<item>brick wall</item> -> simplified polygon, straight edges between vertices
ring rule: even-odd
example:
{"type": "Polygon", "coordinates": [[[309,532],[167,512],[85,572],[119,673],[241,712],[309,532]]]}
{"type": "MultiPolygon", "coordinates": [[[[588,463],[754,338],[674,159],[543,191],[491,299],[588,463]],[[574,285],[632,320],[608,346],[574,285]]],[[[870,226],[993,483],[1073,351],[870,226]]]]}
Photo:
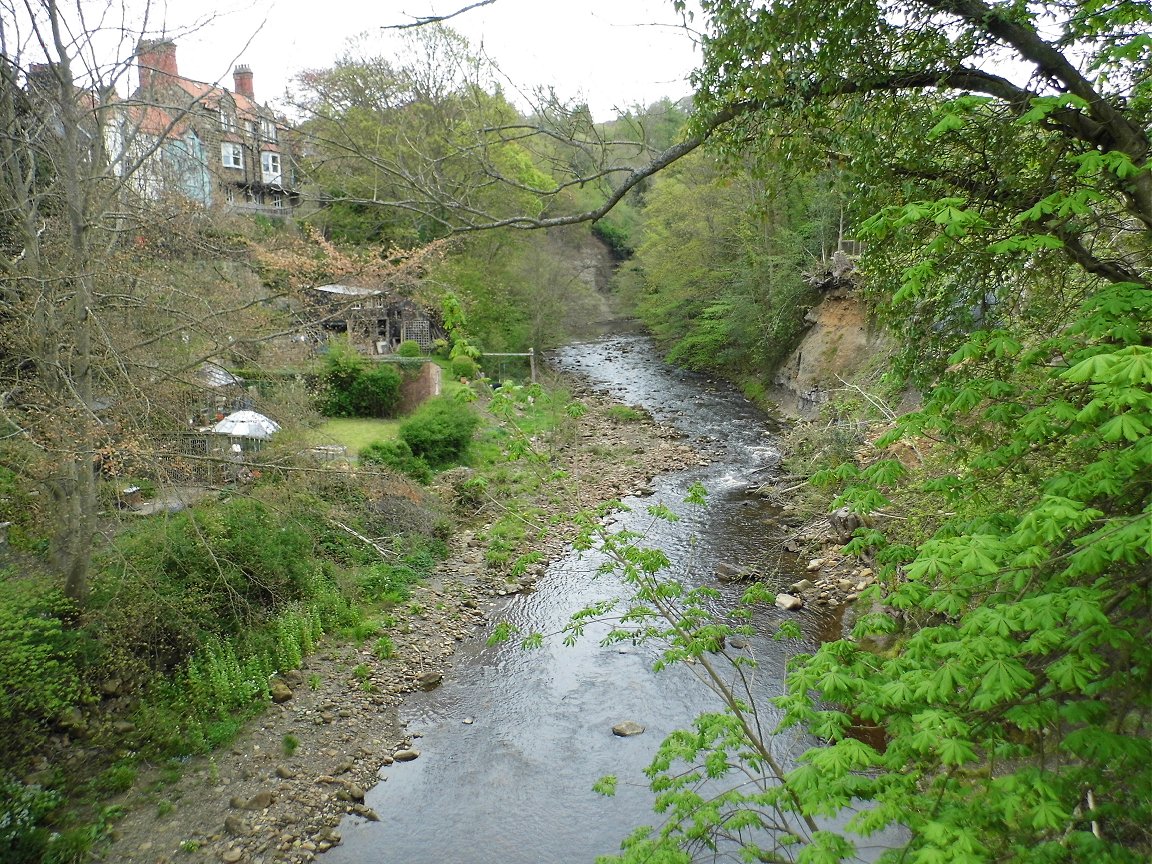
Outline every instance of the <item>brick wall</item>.
{"type": "Polygon", "coordinates": [[[411,378],[405,377],[401,387],[400,414],[407,414],[428,399],[441,394],[441,384],[442,372],[441,367],[434,363],[428,362],[423,365],[417,375],[411,378]]]}

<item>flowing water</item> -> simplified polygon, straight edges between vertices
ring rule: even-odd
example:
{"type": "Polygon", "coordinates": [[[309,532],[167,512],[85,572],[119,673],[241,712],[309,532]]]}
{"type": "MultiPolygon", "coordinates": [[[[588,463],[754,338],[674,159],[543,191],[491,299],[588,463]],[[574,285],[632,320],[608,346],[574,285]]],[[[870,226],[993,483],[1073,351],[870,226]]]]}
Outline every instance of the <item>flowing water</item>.
{"type": "MultiPolygon", "coordinates": [[[[590,864],[597,855],[618,851],[620,842],[639,825],[656,824],[643,771],[663,737],[718,702],[684,665],[654,673],[655,647],[598,644],[605,629],[591,628],[572,648],[551,637],[539,650],[527,651],[515,644],[463,646],[439,689],[409,697],[401,710],[410,730],[420,732],[418,761],[387,767],[366,802],[382,816],[378,824],[349,818],[341,828],[345,843],[324,855],[326,864],[590,864]],[[593,792],[594,781],[607,773],[618,776],[618,793],[610,799],[593,792]],[[645,725],[646,733],[625,739],[612,735],[612,725],[630,719],[645,725]]],[[[779,590],[795,579],[769,541],[767,523],[775,515],[763,500],[747,495],[748,485],[763,480],[779,458],[775,423],[727,386],[663,365],[646,337],[627,335],[562,348],[552,360],[559,369],[580,374],[621,401],[648,409],[658,420],[678,428],[714,462],[707,466],[656,477],[652,496],[624,501],[632,511],[613,517],[615,525],[648,532],[650,544],[663,549],[674,562],[673,574],[696,584],[715,584],[714,569],[719,562],[753,567],[779,590]],[[710,492],[706,509],[682,504],[688,488],[698,481],[710,492]],[[660,501],[682,516],[677,522],[653,521],[644,508],[660,501]]],[[[588,604],[625,593],[613,576],[595,576],[596,556],[571,554],[553,563],[532,592],[513,597],[493,618],[508,620],[527,631],[555,632],[575,612],[588,604]]],[[[747,647],[760,661],[754,688],[760,699],[778,692],[786,655],[839,635],[839,622],[829,613],[804,611],[795,616],[806,637],[799,644],[756,637],[747,647]]],[[[772,746],[786,762],[814,743],[806,738],[777,736],[772,746]]],[[[752,623],[765,635],[786,613],[765,607],[752,623]]],[[[719,586],[734,598],[739,587],[719,586]]]]}

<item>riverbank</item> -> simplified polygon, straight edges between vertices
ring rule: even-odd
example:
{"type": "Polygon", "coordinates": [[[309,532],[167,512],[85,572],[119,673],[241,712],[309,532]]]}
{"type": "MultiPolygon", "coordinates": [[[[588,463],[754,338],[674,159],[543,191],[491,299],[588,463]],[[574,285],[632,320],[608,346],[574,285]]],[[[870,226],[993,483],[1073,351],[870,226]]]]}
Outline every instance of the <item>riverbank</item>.
{"type": "MultiPolygon", "coordinates": [[[[188,763],[178,775],[160,766],[144,767],[134,788],[117,802],[127,813],[113,828],[114,842],[102,852],[102,860],[146,864],[166,862],[308,862],[341,841],[338,825],[347,814],[388,822],[389,813],[374,813],[362,803],[382,767],[420,757],[420,730],[403,728],[396,710],[406,693],[437,686],[458,645],[481,634],[501,595],[529,589],[547,561],[562,553],[568,536],[562,528],[531,544],[545,559],[515,579],[485,563],[483,519],[458,532],[450,543],[451,553],[428,583],[414,589],[397,626],[390,630],[391,656],[381,657],[374,644],[322,642],[317,651],[273,686],[274,702],[226,749],[188,763]]],[[[653,476],[707,461],[684,443],[680,434],[638,412],[623,412],[609,399],[579,389],[576,394],[589,409],[580,422],[578,437],[553,455],[570,476],[563,489],[577,495],[542,494],[537,502],[541,524],[576,504],[589,508],[641,491],[653,476]]]]}

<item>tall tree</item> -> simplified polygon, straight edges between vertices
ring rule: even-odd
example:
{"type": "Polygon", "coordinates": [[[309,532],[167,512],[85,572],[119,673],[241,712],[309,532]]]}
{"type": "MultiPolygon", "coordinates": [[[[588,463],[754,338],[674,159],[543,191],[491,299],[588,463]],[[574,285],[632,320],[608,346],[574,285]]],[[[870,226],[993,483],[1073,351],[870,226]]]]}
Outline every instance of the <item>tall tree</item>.
{"type": "Polygon", "coordinates": [[[446,27],[436,26],[404,33],[393,57],[381,54],[379,40],[357,37],[331,69],[307,71],[298,79],[303,89],[299,106],[308,118],[302,130],[310,142],[307,170],[328,204],[318,217],[335,233],[354,239],[387,239],[408,244],[446,235],[463,220],[540,212],[542,204],[535,191],[549,185],[527,152],[516,142],[493,136],[491,131],[515,120],[517,115],[496,87],[493,69],[473,55],[467,41],[446,27]]]}
{"type": "Polygon", "coordinates": [[[68,6],[49,0],[28,6],[7,4],[0,15],[0,404],[0,465],[50,502],[37,529],[50,539],[51,556],[69,598],[85,600],[93,546],[100,530],[102,476],[114,477],[127,464],[156,467],[157,434],[184,431],[206,389],[195,373],[206,359],[248,363],[264,338],[293,326],[263,306],[272,296],[246,266],[247,246],[201,230],[214,216],[190,202],[158,172],[160,149],[182,118],[166,113],[160,127],[146,123],[148,106],[120,98],[142,31],[129,28],[92,30],[86,0],[68,6]]]}
{"type": "MultiPolygon", "coordinates": [[[[894,614],[865,615],[855,637],[891,631],[903,620],[898,651],[877,656],[854,639],[834,642],[794,661],[780,706],[786,725],[802,725],[827,742],[792,767],[778,763],[752,709],[729,692],[728,712],[701,718],[694,731],[668,739],[651,769],[665,822],[630,839],[624,861],[688,861],[693,849],[725,850],[720,837],[740,836],[742,860],[834,862],[856,857],[855,835],[821,826],[817,819],[852,809],[847,826],[858,838],[892,825],[907,836],[883,861],[1139,861],[1152,852],[1152,728],[1152,433],[1152,145],[1152,5],[1146,2],[990,2],[986,0],[853,0],[835,5],[807,0],[704,0],[704,38],[693,135],[650,164],[652,171],[708,140],[728,155],[824,164],[831,153],[847,166],[868,251],[862,264],[873,294],[907,342],[904,367],[925,387],[925,405],[879,443],[916,435],[932,460],[909,481],[895,459],[844,465],[818,479],[851,484],[838,501],[866,515],[912,500],[926,512],[911,525],[881,518],[847,547],[874,560],[885,585],[869,596],[894,614]],[[720,795],[702,781],[731,771],[756,781],[720,795]],[[883,729],[885,746],[871,746],[850,734],[857,720],[883,729]]],[[[708,640],[697,639],[701,608],[681,605],[672,589],[641,581],[641,600],[674,620],[667,637],[708,668],[708,640]]]]}

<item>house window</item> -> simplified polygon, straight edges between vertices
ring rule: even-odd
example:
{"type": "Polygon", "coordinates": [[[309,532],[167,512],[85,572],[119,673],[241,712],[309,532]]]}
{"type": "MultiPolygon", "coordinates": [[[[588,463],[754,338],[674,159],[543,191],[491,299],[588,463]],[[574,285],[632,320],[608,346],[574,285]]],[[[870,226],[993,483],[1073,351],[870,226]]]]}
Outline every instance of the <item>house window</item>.
{"type": "Polygon", "coordinates": [[[231,114],[225,109],[221,107],[219,114],[220,126],[223,131],[233,131],[237,129],[237,122],[235,116],[231,114]]]}
{"type": "Polygon", "coordinates": [[[225,142],[221,146],[221,151],[222,163],[224,167],[243,169],[243,151],[241,146],[237,143],[225,142]]]}
{"type": "Polygon", "coordinates": [[[283,196],[279,194],[274,194],[272,198],[272,207],[275,209],[283,209],[283,196]]]}
{"type": "Polygon", "coordinates": [[[275,122],[267,119],[263,119],[260,121],[261,129],[261,136],[266,140],[275,142],[277,139],[277,132],[275,122]]]}
{"type": "Polygon", "coordinates": [[[254,120],[247,122],[247,126],[250,132],[253,136],[257,136],[259,133],[259,123],[254,120]]]}
{"type": "Polygon", "coordinates": [[[228,204],[233,205],[236,203],[236,190],[232,187],[226,187],[225,194],[226,200],[228,204]]]}
{"type": "Polygon", "coordinates": [[[280,154],[264,150],[261,154],[263,181],[270,184],[280,184],[282,175],[281,172],[281,158],[280,154]]]}

